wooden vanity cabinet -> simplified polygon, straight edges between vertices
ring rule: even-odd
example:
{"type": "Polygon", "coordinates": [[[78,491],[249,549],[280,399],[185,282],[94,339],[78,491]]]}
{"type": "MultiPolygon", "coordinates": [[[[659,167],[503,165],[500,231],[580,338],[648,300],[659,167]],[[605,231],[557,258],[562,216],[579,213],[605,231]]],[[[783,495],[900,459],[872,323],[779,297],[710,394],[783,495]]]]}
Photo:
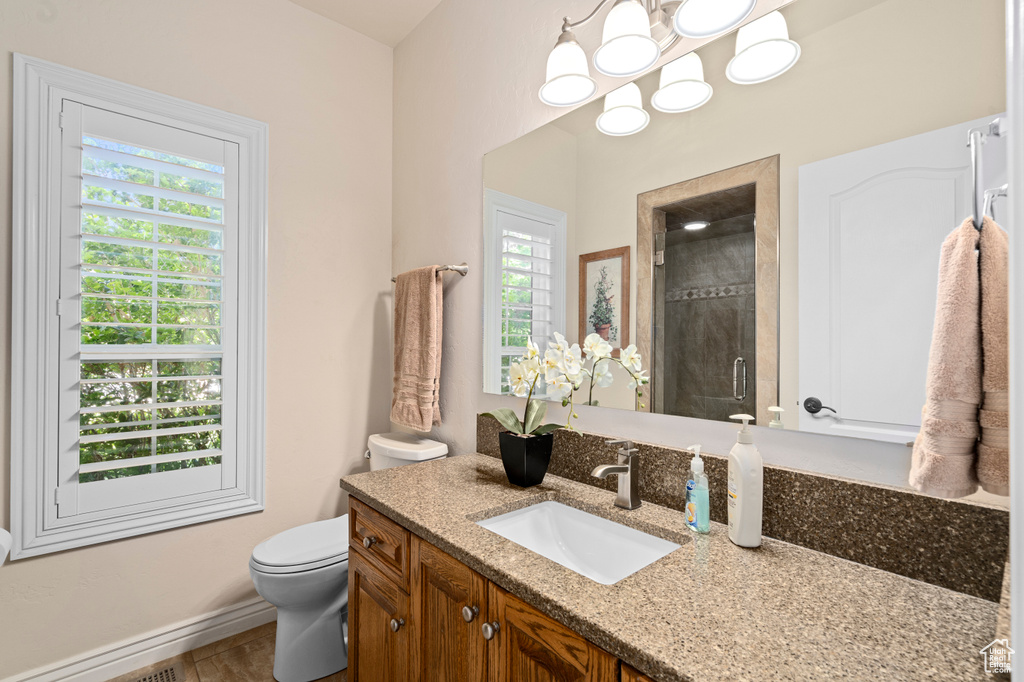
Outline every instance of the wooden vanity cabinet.
{"type": "Polygon", "coordinates": [[[411,651],[413,679],[422,681],[441,680],[448,682],[480,682],[487,679],[487,640],[482,636],[481,625],[487,616],[487,581],[474,571],[432,545],[414,536],[412,548],[412,611],[415,616],[412,629],[413,645],[411,651]]]}
{"type": "Polygon", "coordinates": [[[618,660],[569,629],[491,583],[489,593],[489,618],[500,625],[498,631],[491,643],[489,682],[519,682],[541,680],[555,682],[618,682],[618,660]]]}
{"type": "Polygon", "coordinates": [[[409,597],[377,568],[364,559],[359,553],[350,551],[349,560],[349,604],[348,679],[364,682],[392,682],[409,679],[410,640],[410,620],[409,597]]]}
{"type": "Polygon", "coordinates": [[[621,682],[655,682],[654,680],[642,674],[625,664],[622,664],[621,673],[621,682]]]}
{"type": "MultiPolygon", "coordinates": [[[[349,607],[348,682],[619,682],[619,660],[496,585],[452,557],[357,500],[350,500],[349,607]]],[[[622,677],[630,682],[650,682],[646,677],[622,677]]]]}

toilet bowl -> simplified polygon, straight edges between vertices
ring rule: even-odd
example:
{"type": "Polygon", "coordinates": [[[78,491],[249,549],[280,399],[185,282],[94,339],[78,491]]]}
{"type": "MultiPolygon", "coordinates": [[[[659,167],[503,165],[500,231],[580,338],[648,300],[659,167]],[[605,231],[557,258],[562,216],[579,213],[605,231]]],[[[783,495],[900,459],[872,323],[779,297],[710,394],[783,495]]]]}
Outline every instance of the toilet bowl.
{"type": "MultiPolygon", "coordinates": [[[[254,550],[249,562],[250,572],[257,594],[277,608],[277,631],[275,648],[274,677],[278,682],[307,682],[331,675],[347,667],[348,545],[348,514],[337,518],[305,524],[282,532],[259,544],[254,550]]],[[[370,435],[367,454],[372,471],[442,458],[447,455],[447,445],[404,433],[370,435]]]]}
{"type": "Polygon", "coordinates": [[[347,667],[348,537],[348,514],[338,518],[306,524],[283,532],[258,545],[253,552],[249,563],[250,573],[257,593],[267,601],[277,607],[277,629],[274,666],[274,677],[279,682],[307,682],[331,675],[347,667]]]}

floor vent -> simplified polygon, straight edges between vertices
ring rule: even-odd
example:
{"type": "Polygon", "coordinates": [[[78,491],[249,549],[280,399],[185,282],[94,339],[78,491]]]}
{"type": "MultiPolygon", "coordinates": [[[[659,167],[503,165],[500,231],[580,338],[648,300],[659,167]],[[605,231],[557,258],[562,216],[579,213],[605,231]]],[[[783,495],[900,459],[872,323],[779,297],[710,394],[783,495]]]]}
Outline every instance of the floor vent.
{"type": "Polygon", "coordinates": [[[169,666],[133,679],[131,682],[186,682],[183,664],[179,661],[169,666]]]}

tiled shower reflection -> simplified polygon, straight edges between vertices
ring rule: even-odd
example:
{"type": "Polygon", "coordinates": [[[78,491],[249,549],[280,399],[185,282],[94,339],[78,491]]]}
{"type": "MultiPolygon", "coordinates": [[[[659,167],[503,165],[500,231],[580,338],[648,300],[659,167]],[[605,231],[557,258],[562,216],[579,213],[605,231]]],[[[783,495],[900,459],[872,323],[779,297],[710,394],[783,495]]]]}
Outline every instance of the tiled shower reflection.
{"type": "Polygon", "coordinates": [[[753,414],[756,409],[755,280],[755,248],[754,215],[750,213],[712,222],[704,229],[693,231],[682,229],[682,219],[674,222],[669,215],[663,245],[663,272],[657,275],[656,296],[662,299],[656,307],[656,333],[664,334],[658,345],[661,355],[654,369],[655,381],[662,382],[655,401],[655,412],[716,420],[728,420],[730,415],[743,412],[753,414]]]}

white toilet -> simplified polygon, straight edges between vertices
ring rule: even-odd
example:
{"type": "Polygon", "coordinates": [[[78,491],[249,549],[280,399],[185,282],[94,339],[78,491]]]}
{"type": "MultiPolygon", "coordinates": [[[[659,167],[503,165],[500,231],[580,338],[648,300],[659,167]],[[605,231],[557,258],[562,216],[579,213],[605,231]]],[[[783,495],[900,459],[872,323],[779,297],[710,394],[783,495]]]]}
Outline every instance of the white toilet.
{"type": "MultiPolygon", "coordinates": [[[[277,629],[274,668],[274,677],[279,682],[309,682],[347,668],[348,542],[348,514],[337,518],[310,523],[284,531],[259,544],[254,550],[248,564],[257,593],[277,608],[277,629]]],[[[372,434],[368,441],[371,471],[442,458],[448,454],[445,444],[405,433],[372,434]]]]}

